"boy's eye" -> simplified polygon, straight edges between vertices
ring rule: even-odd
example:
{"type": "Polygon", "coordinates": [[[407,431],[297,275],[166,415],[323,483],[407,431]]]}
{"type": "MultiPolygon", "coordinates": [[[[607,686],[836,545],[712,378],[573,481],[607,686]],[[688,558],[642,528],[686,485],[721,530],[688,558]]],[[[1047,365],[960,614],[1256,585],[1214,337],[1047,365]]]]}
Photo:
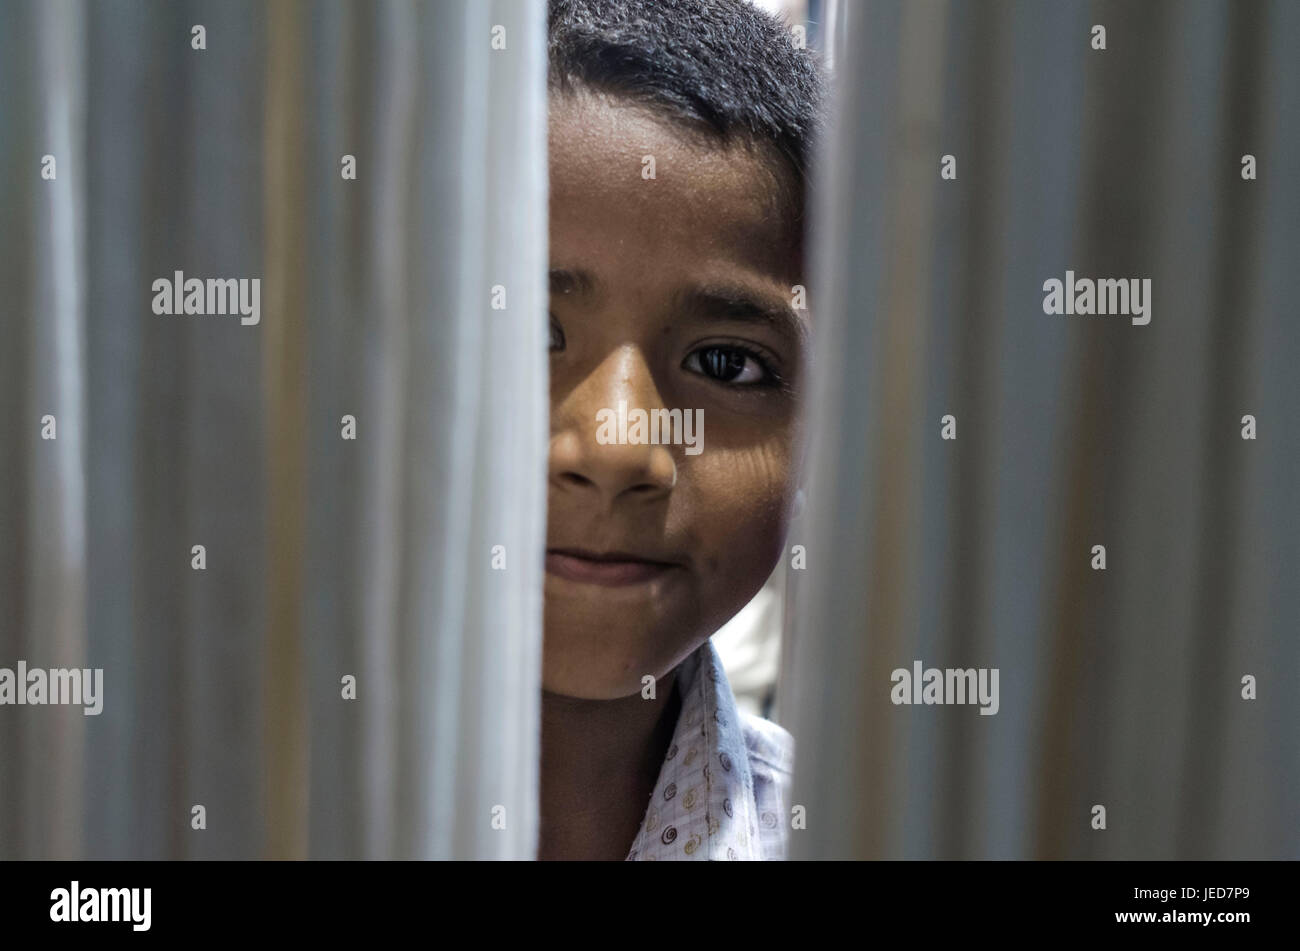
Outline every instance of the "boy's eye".
{"type": "Polygon", "coordinates": [[[771,382],[773,374],[756,354],[745,349],[732,346],[708,346],[694,351],[688,356],[685,364],[686,368],[720,382],[736,385],[759,385],[771,382]]]}
{"type": "Polygon", "coordinates": [[[550,320],[550,335],[549,350],[554,351],[563,350],[565,346],[565,338],[563,332],[555,318],[551,315],[550,320]]]}

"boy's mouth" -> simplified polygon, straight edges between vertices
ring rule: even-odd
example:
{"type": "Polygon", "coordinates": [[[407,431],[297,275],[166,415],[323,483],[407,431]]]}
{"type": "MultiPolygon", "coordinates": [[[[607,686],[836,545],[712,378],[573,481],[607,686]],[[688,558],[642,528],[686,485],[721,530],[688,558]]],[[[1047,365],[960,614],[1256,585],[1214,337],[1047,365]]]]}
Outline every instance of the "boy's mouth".
{"type": "Polygon", "coordinates": [[[574,582],[607,586],[619,586],[640,584],[655,580],[671,570],[680,566],[675,563],[655,560],[623,552],[610,552],[598,553],[585,550],[552,548],[547,550],[545,565],[547,572],[574,582]]]}

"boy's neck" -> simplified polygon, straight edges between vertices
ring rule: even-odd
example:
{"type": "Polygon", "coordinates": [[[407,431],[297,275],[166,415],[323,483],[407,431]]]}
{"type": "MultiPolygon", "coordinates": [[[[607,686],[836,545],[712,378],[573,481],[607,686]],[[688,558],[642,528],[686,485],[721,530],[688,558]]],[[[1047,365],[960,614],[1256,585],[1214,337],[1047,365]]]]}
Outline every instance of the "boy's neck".
{"type": "Polygon", "coordinates": [[[538,859],[624,860],[640,827],[674,731],[681,704],[675,670],[657,682],[655,700],[643,699],[640,694],[609,701],[576,699],[543,691],[540,784],[540,828],[538,859]]]}

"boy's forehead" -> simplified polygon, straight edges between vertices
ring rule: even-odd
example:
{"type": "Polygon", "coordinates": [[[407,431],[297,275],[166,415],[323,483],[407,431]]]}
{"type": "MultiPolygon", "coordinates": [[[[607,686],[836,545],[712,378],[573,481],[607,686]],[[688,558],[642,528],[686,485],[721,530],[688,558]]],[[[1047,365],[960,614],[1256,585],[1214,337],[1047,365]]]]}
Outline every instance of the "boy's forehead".
{"type": "Polygon", "coordinates": [[[730,259],[784,280],[796,277],[799,233],[791,218],[781,179],[772,156],[738,143],[723,144],[713,137],[694,133],[646,108],[619,98],[587,93],[552,94],[550,112],[551,227],[553,251],[575,251],[574,245],[601,248],[631,240],[647,258],[665,252],[686,256],[730,259]]]}

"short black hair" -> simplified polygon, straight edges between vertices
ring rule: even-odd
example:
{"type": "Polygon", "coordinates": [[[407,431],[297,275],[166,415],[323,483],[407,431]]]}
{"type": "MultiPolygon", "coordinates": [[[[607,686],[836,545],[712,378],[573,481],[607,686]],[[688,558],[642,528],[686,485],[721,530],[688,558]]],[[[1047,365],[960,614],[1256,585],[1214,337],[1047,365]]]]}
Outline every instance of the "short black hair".
{"type": "Polygon", "coordinates": [[[813,144],[823,123],[825,81],[823,67],[812,51],[795,47],[792,34],[782,21],[744,0],[549,0],[548,21],[550,86],[564,91],[576,84],[620,96],[692,126],[709,130],[721,141],[771,146],[791,166],[801,207],[813,144]]]}

